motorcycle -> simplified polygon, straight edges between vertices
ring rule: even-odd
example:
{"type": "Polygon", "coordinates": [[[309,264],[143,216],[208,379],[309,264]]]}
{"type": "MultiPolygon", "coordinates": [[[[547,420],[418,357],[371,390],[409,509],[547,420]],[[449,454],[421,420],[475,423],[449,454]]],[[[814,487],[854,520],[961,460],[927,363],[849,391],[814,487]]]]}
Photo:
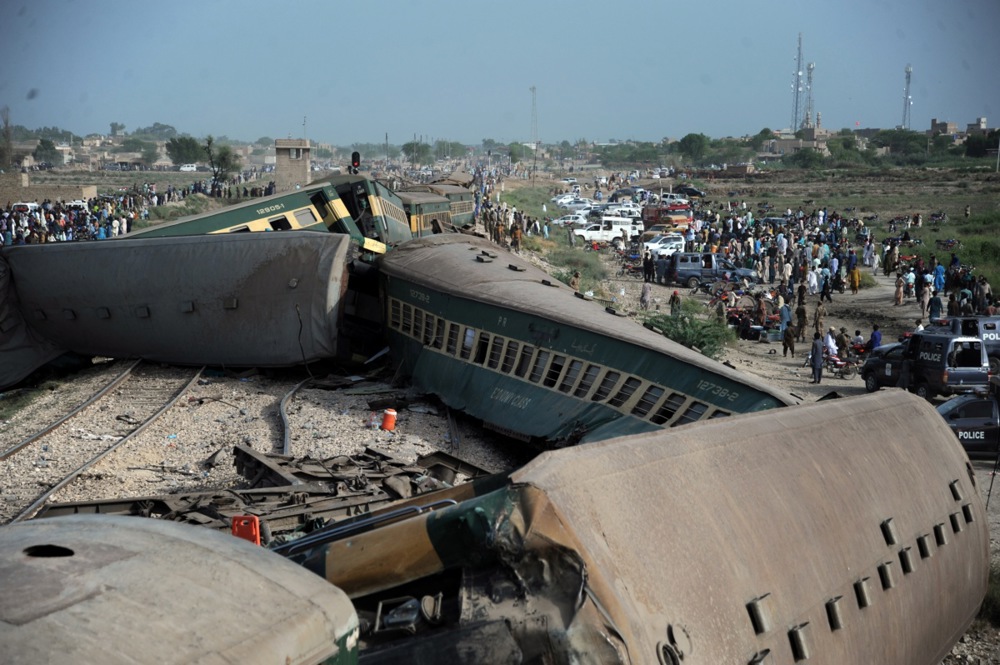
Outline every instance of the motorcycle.
{"type": "MultiPolygon", "coordinates": [[[[832,355],[824,351],[824,371],[831,374],[839,378],[846,379],[851,379],[858,375],[860,363],[852,359],[843,359],[836,355],[832,355]]],[[[808,354],[802,366],[807,367],[811,364],[808,354]]]]}

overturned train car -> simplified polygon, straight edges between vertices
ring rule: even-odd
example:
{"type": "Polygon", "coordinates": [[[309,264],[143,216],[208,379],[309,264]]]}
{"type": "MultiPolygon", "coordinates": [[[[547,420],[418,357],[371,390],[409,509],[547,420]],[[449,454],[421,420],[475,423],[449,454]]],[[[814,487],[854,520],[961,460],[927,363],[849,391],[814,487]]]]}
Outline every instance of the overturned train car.
{"type": "Polygon", "coordinates": [[[387,332],[395,361],[417,386],[437,395],[448,405],[483,420],[486,425],[515,438],[534,439],[548,446],[559,446],[648,431],[798,403],[795,398],[751,376],[726,367],[577,294],[536,267],[480,238],[448,233],[414,240],[379,258],[387,332]]]}
{"type": "MultiPolygon", "coordinates": [[[[354,240],[347,234],[301,232],[297,233],[256,233],[148,238],[121,241],[28,245],[9,249],[3,256],[11,271],[20,313],[33,333],[53,345],[82,354],[139,358],[181,364],[207,364],[229,366],[288,366],[336,356],[339,351],[344,308],[358,309],[364,289],[348,294],[348,282],[358,282],[352,263],[354,240]]],[[[377,304],[377,291],[370,298],[377,304]]]]}
{"type": "Polygon", "coordinates": [[[333,540],[291,556],[349,594],[361,619],[361,663],[546,663],[782,664],[806,661],[914,665],[939,663],[971,623],[984,596],[989,568],[989,537],[985,512],[966,455],[928,403],[901,391],[734,417],[548,452],[513,474],[502,487],[436,510],[333,540]]]}

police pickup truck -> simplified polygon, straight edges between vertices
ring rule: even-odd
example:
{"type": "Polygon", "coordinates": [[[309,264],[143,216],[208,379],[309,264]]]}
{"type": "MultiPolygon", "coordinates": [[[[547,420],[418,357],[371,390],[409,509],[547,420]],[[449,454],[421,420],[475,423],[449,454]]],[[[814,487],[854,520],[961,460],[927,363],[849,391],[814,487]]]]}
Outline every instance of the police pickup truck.
{"type": "Polygon", "coordinates": [[[987,455],[992,457],[996,455],[1000,446],[1000,406],[997,401],[997,393],[994,392],[987,396],[981,396],[969,394],[961,395],[936,406],[938,412],[956,435],[959,441],[970,457],[987,455]]]}
{"type": "Polygon", "coordinates": [[[953,334],[979,337],[984,343],[989,362],[990,371],[992,375],[1000,375],[1000,316],[974,316],[970,317],[958,317],[950,319],[941,319],[936,326],[930,327],[929,330],[938,331],[943,327],[947,329],[953,334]]]}
{"type": "Polygon", "coordinates": [[[955,335],[938,327],[915,334],[898,344],[887,344],[874,349],[866,360],[861,370],[867,392],[876,392],[879,388],[897,386],[908,390],[929,400],[937,395],[950,395],[964,393],[986,394],[989,389],[989,367],[984,344],[978,337],[955,335]]]}

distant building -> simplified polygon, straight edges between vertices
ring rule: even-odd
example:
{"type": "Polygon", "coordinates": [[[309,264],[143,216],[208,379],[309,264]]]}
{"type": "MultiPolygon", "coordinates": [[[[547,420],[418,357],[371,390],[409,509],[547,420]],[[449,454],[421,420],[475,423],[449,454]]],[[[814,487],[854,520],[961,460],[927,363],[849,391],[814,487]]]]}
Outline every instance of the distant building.
{"type": "Polygon", "coordinates": [[[311,147],[308,139],[275,139],[275,173],[274,180],[278,191],[287,191],[293,189],[297,186],[303,186],[310,182],[311,158],[311,147]]]}
{"type": "Polygon", "coordinates": [[[931,120],[930,136],[945,135],[954,136],[958,134],[957,124],[952,122],[939,121],[935,118],[931,120]]]}

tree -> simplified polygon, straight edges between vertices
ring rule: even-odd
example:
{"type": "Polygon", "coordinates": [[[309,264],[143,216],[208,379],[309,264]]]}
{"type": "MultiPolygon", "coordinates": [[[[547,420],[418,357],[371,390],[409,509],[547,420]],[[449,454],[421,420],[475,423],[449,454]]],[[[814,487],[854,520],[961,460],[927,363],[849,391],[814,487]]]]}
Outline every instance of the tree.
{"type": "Polygon", "coordinates": [[[124,131],[125,125],[121,123],[117,122],[110,122],[111,135],[113,136],[119,133],[124,131]]]}
{"type": "Polygon", "coordinates": [[[422,165],[432,163],[431,146],[425,143],[417,141],[405,143],[402,147],[402,152],[408,161],[414,164],[418,164],[422,165]]]}
{"type": "Polygon", "coordinates": [[[155,142],[147,142],[141,152],[141,161],[148,166],[152,166],[159,158],[159,151],[155,142]]]}
{"type": "Polygon", "coordinates": [[[226,145],[216,147],[214,138],[209,134],[203,147],[205,153],[207,154],[209,165],[213,173],[213,181],[221,185],[228,178],[231,173],[239,168],[239,161],[238,157],[232,150],[230,146],[226,145]]]}
{"type": "Polygon", "coordinates": [[[193,137],[179,137],[170,139],[166,144],[166,151],[168,156],[175,165],[190,163],[195,163],[204,159],[204,149],[193,137]]]}
{"type": "Polygon", "coordinates": [[[774,132],[768,128],[763,128],[759,133],[750,138],[749,143],[755,152],[760,151],[766,142],[774,138],[774,132]]]}
{"type": "Polygon", "coordinates": [[[704,155],[709,142],[708,137],[703,134],[692,134],[685,135],[679,142],[679,150],[694,162],[699,162],[704,155]]]}
{"type": "Polygon", "coordinates": [[[803,148],[790,154],[786,154],[782,159],[783,163],[789,166],[805,169],[813,169],[821,167],[825,161],[822,154],[813,148],[803,148]]]}
{"type": "Polygon", "coordinates": [[[50,164],[61,164],[62,160],[61,153],[56,148],[53,142],[48,139],[41,139],[33,154],[35,161],[39,163],[46,162],[50,164]]]}
{"type": "Polygon", "coordinates": [[[329,159],[333,157],[333,151],[327,148],[317,148],[312,151],[314,157],[321,159],[329,159]]]}
{"type": "Polygon", "coordinates": [[[511,165],[512,164],[516,164],[524,160],[528,152],[528,149],[520,143],[512,143],[507,146],[511,165]]]}
{"type": "Polygon", "coordinates": [[[137,129],[132,132],[132,136],[142,136],[159,140],[166,140],[177,136],[178,132],[173,126],[156,122],[151,126],[137,129]]]}
{"type": "Polygon", "coordinates": [[[260,146],[266,147],[270,146],[274,144],[274,139],[268,136],[262,136],[256,140],[254,144],[260,146]]]}

